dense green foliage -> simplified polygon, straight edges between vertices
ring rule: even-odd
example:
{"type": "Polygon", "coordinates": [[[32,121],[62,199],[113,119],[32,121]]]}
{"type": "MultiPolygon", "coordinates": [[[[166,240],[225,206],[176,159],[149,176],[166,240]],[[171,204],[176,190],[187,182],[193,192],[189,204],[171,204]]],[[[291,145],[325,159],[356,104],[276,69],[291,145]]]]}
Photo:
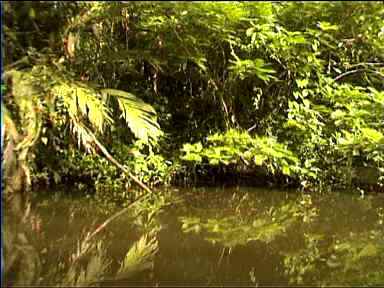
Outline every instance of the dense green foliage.
{"type": "Polygon", "coordinates": [[[32,167],[32,181],[37,182],[47,178],[49,183],[65,183],[65,179],[96,183],[96,189],[106,187],[116,191],[131,180],[103,158],[110,160],[103,148],[143,182],[152,185],[186,182],[198,184],[200,175],[217,167],[237,173],[244,170],[274,182],[287,182],[310,189],[347,188],[353,184],[364,186],[365,180],[358,177],[362,169],[371,169],[375,177],[368,182],[379,189],[383,183],[384,107],[384,8],[380,2],[278,3],[249,3],[119,2],[107,3],[85,2],[30,2],[26,3],[8,2],[4,4],[5,93],[3,99],[6,124],[16,129],[6,129],[6,136],[18,146],[18,151],[28,149],[23,158],[25,175],[32,167]],[[262,176],[256,173],[260,167],[268,171],[262,176]]]}
{"type": "MultiPolygon", "coordinates": [[[[234,184],[277,185],[309,191],[357,190],[363,195],[366,190],[382,191],[384,182],[384,5],[380,2],[189,2],[71,2],[3,2],[2,83],[2,148],[6,206],[17,229],[4,228],[8,238],[4,252],[9,261],[5,270],[8,275],[14,269],[26,272],[16,275],[29,286],[50,279],[68,285],[92,284],[105,274],[108,261],[100,242],[93,239],[118,213],[80,238],[73,255],[62,255],[59,267],[42,278],[38,254],[29,240],[40,236],[36,223],[30,230],[28,221],[35,222],[26,191],[30,188],[58,185],[96,194],[96,201],[107,211],[119,205],[132,212],[131,222],[145,228],[144,235],[125,254],[113,276],[122,280],[151,267],[158,246],[154,235],[145,234],[160,227],[153,217],[172,202],[164,192],[151,191],[155,186],[166,185],[234,184]]],[[[324,244],[323,237],[310,232],[303,237],[305,249],[284,255],[284,269],[291,282],[299,284],[318,267],[332,270],[330,278],[315,282],[327,285],[335,279],[354,279],[356,269],[367,269],[365,263],[373,259],[379,268],[383,260],[383,245],[372,244],[368,239],[382,240],[382,210],[376,229],[324,244]]],[[[206,240],[229,249],[253,241],[270,244],[299,223],[310,224],[318,215],[309,195],[300,195],[300,201],[294,205],[284,204],[259,214],[257,218],[241,219],[220,213],[204,220],[187,216],[180,218],[184,232],[207,233],[206,240]]],[[[379,283],[383,278],[383,272],[371,269],[365,283],[379,283]]],[[[239,201],[239,206],[247,204],[245,198],[239,201]]],[[[255,207],[245,208],[249,213],[255,207]]]]}

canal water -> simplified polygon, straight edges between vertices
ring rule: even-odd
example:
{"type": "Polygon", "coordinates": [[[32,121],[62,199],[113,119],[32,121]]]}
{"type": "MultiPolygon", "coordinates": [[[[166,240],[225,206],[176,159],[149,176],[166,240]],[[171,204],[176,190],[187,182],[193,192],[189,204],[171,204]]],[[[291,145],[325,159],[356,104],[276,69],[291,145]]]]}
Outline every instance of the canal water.
{"type": "MultiPolygon", "coordinates": [[[[114,220],[96,238],[103,241],[102,251],[107,263],[103,279],[92,284],[101,286],[249,286],[294,286],[303,285],[330,286],[341,285],[362,286],[384,285],[384,198],[382,194],[364,196],[347,193],[303,194],[295,192],[239,187],[234,188],[216,188],[172,189],[168,191],[173,200],[149,221],[148,215],[127,213],[114,220]],[[127,251],[136,246],[136,259],[144,258],[151,253],[140,251],[140,240],[149,230],[156,239],[157,248],[151,260],[126,274],[116,277],[116,273],[123,264],[127,251]]],[[[34,204],[35,220],[32,224],[35,232],[32,242],[39,256],[40,261],[39,276],[33,280],[40,285],[60,285],[61,279],[67,279],[60,267],[64,267],[79,248],[79,238],[99,225],[113,213],[113,209],[107,211],[91,199],[65,196],[42,197],[34,204]]],[[[22,271],[13,271],[9,278],[10,282],[22,271]]]]}

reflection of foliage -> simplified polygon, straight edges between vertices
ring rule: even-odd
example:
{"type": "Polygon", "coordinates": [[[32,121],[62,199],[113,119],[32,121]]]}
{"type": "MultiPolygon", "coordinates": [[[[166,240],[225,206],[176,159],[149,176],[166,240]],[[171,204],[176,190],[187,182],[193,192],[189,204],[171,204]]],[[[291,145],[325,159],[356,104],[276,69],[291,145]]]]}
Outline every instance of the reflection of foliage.
{"type": "Polygon", "coordinates": [[[176,199],[171,197],[169,194],[165,193],[164,194],[160,193],[155,193],[150,195],[147,195],[145,201],[138,201],[132,208],[132,214],[133,218],[132,219],[133,223],[144,230],[148,230],[152,229],[159,230],[159,224],[157,216],[162,212],[165,207],[171,205],[172,201],[176,201],[176,199]]]}
{"type": "Polygon", "coordinates": [[[289,281],[296,284],[307,283],[311,282],[326,285],[343,284],[347,283],[356,284],[370,284],[375,285],[384,281],[384,275],[382,269],[384,262],[384,237],[382,223],[382,208],[377,209],[378,220],[375,228],[366,232],[356,233],[351,232],[348,236],[343,237],[337,236],[330,241],[326,235],[320,235],[309,233],[304,235],[305,244],[304,248],[292,253],[284,253],[284,258],[285,274],[289,277],[289,281]],[[320,277],[318,271],[328,272],[320,277]]]}
{"type": "Polygon", "coordinates": [[[285,274],[289,276],[289,283],[295,283],[302,284],[305,276],[309,273],[316,271],[316,263],[320,258],[320,254],[318,246],[318,243],[321,237],[317,235],[305,235],[305,249],[295,253],[285,255],[284,260],[285,274]]]}
{"type": "Polygon", "coordinates": [[[149,238],[149,235],[144,235],[133,245],[126,255],[122,264],[116,275],[115,279],[126,279],[137,273],[144,271],[153,267],[153,259],[158,250],[158,243],[155,237],[149,238]]]}
{"type": "Polygon", "coordinates": [[[285,272],[291,283],[302,284],[305,280],[310,281],[316,281],[320,284],[325,285],[334,285],[335,283],[372,284],[380,284],[384,279],[384,275],[381,269],[384,262],[384,249],[383,234],[381,230],[372,230],[371,232],[358,234],[351,233],[350,236],[342,240],[335,240],[335,243],[331,245],[322,245],[325,236],[310,234],[305,234],[305,248],[293,253],[285,254],[284,260],[285,272]],[[315,272],[320,270],[329,272],[325,277],[313,279],[317,275],[315,272]]]}
{"type": "Polygon", "coordinates": [[[39,256],[34,246],[30,242],[27,235],[20,230],[20,225],[15,225],[14,219],[10,222],[7,218],[5,225],[2,225],[3,240],[4,238],[3,247],[5,261],[2,264],[2,268],[4,272],[4,276],[2,278],[6,281],[8,281],[7,276],[14,271],[18,271],[14,280],[16,282],[22,285],[31,285],[36,281],[36,277],[41,271],[41,264],[39,261],[39,256]]]}
{"type": "Polygon", "coordinates": [[[78,262],[72,264],[64,275],[63,280],[59,281],[60,285],[64,284],[72,286],[82,286],[94,284],[96,282],[102,280],[105,275],[107,269],[111,262],[108,260],[101,242],[97,242],[99,243],[94,244],[93,253],[89,253],[88,258],[86,264],[77,264],[78,262]]]}
{"type": "Polygon", "coordinates": [[[199,217],[180,217],[179,219],[182,223],[182,230],[186,233],[192,232],[197,233],[201,233],[205,239],[213,243],[219,243],[228,247],[233,247],[237,245],[244,245],[251,241],[261,241],[267,243],[273,241],[276,237],[283,236],[288,229],[300,219],[304,219],[308,222],[313,216],[314,211],[305,207],[306,202],[302,201],[298,204],[294,203],[288,203],[276,208],[272,208],[260,215],[257,215],[257,219],[250,217],[243,219],[238,216],[224,216],[220,215],[214,218],[209,218],[203,222],[199,217]],[[307,211],[310,211],[309,216],[307,211]]]}
{"type": "Polygon", "coordinates": [[[332,246],[333,259],[327,261],[326,264],[332,268],[332,274],[331,272],[328,282],[325,278],[324,283],[334,283],[338,278],[342,281],[353,283],[357,283],[361,282],[370,285],[382,284],[384,280],[384,274],[382,268],[384,264],[384,234],[381,226],[379,230],[373,230],[367,232],[356,234],[351,233],[348,237],[342,240],[337,240],[333,247],[332,246]]]}
{"type": "Polygon", "coordinates": [[[319,210],[318,208],[314,207],[311,196],[309,195],[303,195],[299,201],[298,207],[299,206],[300,208],[296,211],[295,215],[298,216],[302,217],[303,222],[305,223],[309,223],[313,221],[318,216],[319,210]]]}
{"type": "MultiPolygon", "coordinates": [[[[74,203],[72,199],[56,197],[40,204],[42,214],[36,218],[32,216],[15,226],[15,222],[20,221],[23,215],[15,217],[8,211],[4,228],[6,266],[4,271],[7,284],[24,285],[38,285],[56,283],[60,286],[84,286],[93,285],[103,280],[107,277],[129,278],[151,267],[151,263],[159,245],[156,240],[157,234],[160,228],[155,216],[167,201],[162,195],[144,193],[139,199],[124,209],[114,214],[101,224],[97,225],[93,231],[86,233],[84,225],[91,219],[98,221],[100,216],[108,214],[106,207],[101,207],[98,201],[82,199],[84,201],[74,203]],[[123,221],[136,232],[144,235],[137,241],[133,243],[132,247],[126,254],[124,263],[116,275],[110,275],[109,267],[112,262],[106,252],[110,249],[106,244],[105,238],[94,237],[114,219],[123,213],[127,213],[123,221]],[[47,231],[31,231],[29,224],[35,225],[34,220],[39,220],[47,211],[46,220],[57,214],[57,210],[61,214],[68,215],[68,226],[63,236],[58,239],[51,239],[51,229],[56,230],[57,220],[44,225],[47,231]],[[138,220],[133,223],[132,218],[138,220]],[[71,248],[75,242],[75,249],[71,248]],[[79,238],[79,234],[84,236],[79,238]],[[50,244],[46,244],[47,239],[50,244]]],[[[40,229],[33,225],[31,229],[40,229]]]]}
{"type": "MultiPolygon", "coordinates": [[[[103,280],[107,275],[107,269],[111,262],[107,257],[105,248],[99,243],[93,245],[93,252],[91,255],[83,255],[84,259],[87,256],[86,265],[79,262],[72,263],[67,272],[65,272],[63,280],[57,279],[61,286],[63,284],[73,286],[81,286],[93,284],[103,280]]],[[[113,278],[116,279],[129,278],[136,275],[138,273],[151,268],[152,266],[153,259],[158,249],[158,244],[155,236],[149,233],[142,236],[139,240],[135,242],[126,254],[125,258],[116,274],[113,278]]],[[[65,271],[61,271],[62,274],[65,271]]]]}
{"type": "MultiPolygon", "coordinates": [[[[375,213],[371,213],[373,209],[370,201],[357,201],[358,206],[352,206],[352,215],[356,215],[354,209],[359,209],[360,213],[376,215],[376,221],[372,227],[362,232],[347,232],[348,234],[338,231],[333,234],[329,234],[328,227],[332,227],[336,223],[329,223],[325,214],[320,214],[319,200],[308,194],[304,194],[295,201],[288,201],[292,204],[270,208],[265,205],[261,207],[249,198],[239,210],[232,207],[236,215],[227,216],[228,210],[224,212],[218,211],[215,217],[210,216],[202,218],[193,213],[190,217],[180,217],[182,232],[198,234],[204,239],[213,243],[217,243],[226,247],[233,248],[237,245],[245,245],[252,240],[257,240],[272,245],[277,244],[280,249],[282,245],[278,238],[284,241],[290,241],[291,236],[297,240],[298,247],[295,243],[293,250],[279,249],[277,253],[281,257],[285,275],[291,284],[317,284],[321,285],[350,284],[354,285],[361,284],[376,285],[382,283],[384,279],[382,269],[384,261],[383,209],[379,207],[375,213]],[[249,211],[251,207],[256,207],[257,215],[244,216],[241,212],[249,211]],[[325,233],[320,226],[323,223],[327,228],[325,233]],[[325,217],[320,220],[319,215],[325,217]]],[[[329,207],[326,200],[324,209],[333,209],[337,207],[329,207]]],[[[236,202],[240,202],[241,196],[237,195],[236,202]]],[[[363,225],[365,230],[364,224],[353,223],[348,225],[363,225]]],[[[204,213],[211,215],[212,211],[204,213]]]]}
{"type": "MultiPolygon", "coordinates": [[[[101,241],[91,244],[85,252],[81,251],[77,251],[81,258],[73,258],[77,260],[70,262],[59,262],[55,269],[47,271],[42,271],[36,270],[37,266],[33,263],[34,259],[32,254],[33,250],[31,250],[27,247],[23,250],[25,254],[18,254],[17,249],[12,251],[11,257],[6,260],[12,260],[14,256],[23,262],[19,262],[25,266],[19,267],[23,273],[18,274],[18,279],[13,279],[12,283],[17,285],[22,284],[32,285],[36,284],[59,283],[58,287],[67,286],[85,286],[94,285],[109,276],[108,271],[111,261],[106,254],[105,244],[101,241]]],[[[121,266],[117,273],[111,279],[127,279],[137,275],[137,273],[150,269],[152,267],[153,259],[158,250],[158,244],[155,235],[149,233],[144,235],[137,241],[132,246],[127,253],[121,266]]]]}

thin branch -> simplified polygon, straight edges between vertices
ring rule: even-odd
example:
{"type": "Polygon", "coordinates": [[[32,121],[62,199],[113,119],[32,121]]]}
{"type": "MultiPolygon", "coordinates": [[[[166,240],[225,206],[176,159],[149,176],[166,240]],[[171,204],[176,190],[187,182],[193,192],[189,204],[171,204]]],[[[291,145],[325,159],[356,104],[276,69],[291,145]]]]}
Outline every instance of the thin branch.
{"type": "Polygon", "coordinates": [[[84,240],[79,244],[80,246],[80,250],[76,256],[73,256],[72,260],[72,264],[76,263],[80,259],[88,252],[91,247],[90,240],[93,238],[103,230],[104,230],[109,223],[126,212],[136,203],[144,198],[148,196],[148,194],[143,194],[131,203],[126,207],[113,215],[106,220],[100,225],[91,233],[88,233],[84,240]]]}
{"type": "Polygon", "coordinates": [[[335,78],[333,79],[336,81],[337,81],[342,78],[349,75],[360,72],[364,72],[364,71],[373,73],[378,75],[384,78],[384,74],[374,70],[366,69],[356,69],[354,70],[348,71],[344,73],[341,74],[335,78]]]}
{"type": "Polygon", "coordinates": [[[136,203],[144,198],[148,196],[148,194],[144,194],[142,195],[136,199],[126,207],[116,213],[110,217],[106,220],[100,225],[90,234],[89,233],[84,241],[84,242],[88,242],[99,233],[106,228],[107,225],[115,219],[123,214],[128,211],[129,207],[130,208],[136,203]]]}
{"type": "Polygon", "coordinates": [[[246,131],[250,132],[257,127],[257,123],[255,124],[246,131]]]}
{"type": "MultiPolygon", "coordinates": [[[[14,68],[15,67],[21,64],[30,64],[29,60],[29,56],[25,56],[20,59],[14,62],[7,65],[8,66],[3,67],[3,70],[7,71],[14,68]]],[[[4,71],[3,73],[5,73],[4,71]]]]}
{"type": "Polygon", "coordinates": [[[128,171],[128,169],[119,163],[107,150],[97,139],[92,133],[92,137],[94,142],[98,147],[107,159],[124,172],[139,186],[143,189],[149,193],[153,193],[152,192],[145,184],[141,182],[138,178],[128,171]]]}
{"type": "Polygon", "coordinates": [[[352,68],[362,66],[384,66],[384,63],[378,63],[368,62],[366,63],[360,63],[349,66],[349,68],[352,68]]]}

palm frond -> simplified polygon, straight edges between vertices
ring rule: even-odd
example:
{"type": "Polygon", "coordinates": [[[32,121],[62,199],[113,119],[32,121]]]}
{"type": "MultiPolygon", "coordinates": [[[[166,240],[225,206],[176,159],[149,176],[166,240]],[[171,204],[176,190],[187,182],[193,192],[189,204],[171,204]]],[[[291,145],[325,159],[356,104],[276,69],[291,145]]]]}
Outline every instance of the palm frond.
{"type": "Polygon", "coordinates": [[[114,97],[118,100],[119,107],[122,112],[122,116],[125,120],[127,124],[132,131],[136,137],[146,142],[148,142],[150,138],[156,141],[162,134],[161,128],[157,122],[156,113],[152,106],[146,103],[132,94],[127,92],[115,89],[103,89],[102,92],[114,97]]]}
{"type": "Polygon", "coordinates": [[[99,93],[91,87],[75,82],[70,83],[68,82],[60,82],[52,87],[52,91],[54,95],[61,97],[71,119],[76,118],[80,114],[87,118],[90,122],[98,131],[102,133],[104,127],[113,124],[113,120],[110,116],[110,111],[99,93]]]}
{"type": "MultiPolygon", "coordinates": [[[[26,159],[29,148],[33,146],[39,138],[42,124],[42,112],[52,113],[52,109],[43,109],[42,102],[47,103],[48,107],[55,107],[55,99],[59,100],[64,108],[64,114],[68,115],[72,133],[76,136],[79,146],[84,146],[88,152],[94,153],[97,146],[106,157],[126,173],[142,188],[149,192],[152,191],[114,159],[96,137],[96,131],[102,134],[105,127],[113,126],[113,120],[110,116],[111,112],[107,104],[108,95],[115,96],[119,104],[119,108],[123,111],[122,115],[135,136],[147,143],[150,139],[155,140],[163,133],[156,120],[156,112],[151,106],[128,92],[114,89],[98,89],[90,85],[73,80],[72,76],[53,68],[45,65],[37,65],[32,70],[24,71],[11,70],[6,73],[7,77],[13,77],[14,97],[21,112],[20,118],[26,135],[22,143],[18,143],[17,149],[23,150],[18,159],[26,159]]],[[[25,174],[29,175],[27,169],[25,174]]]]}
{"type": "Polygon", "coordinates": [[[74,117],[70,119],[70,123],[72,132],[76,137],[78,142],[78,146],[81,147],[82,146],[86,149],[88,153],[94,153],[95,151],[94,146],[94,142],[95,136],[91,130],[84,125],[82,121],[79,121],[77,117],[74,117]]]}

